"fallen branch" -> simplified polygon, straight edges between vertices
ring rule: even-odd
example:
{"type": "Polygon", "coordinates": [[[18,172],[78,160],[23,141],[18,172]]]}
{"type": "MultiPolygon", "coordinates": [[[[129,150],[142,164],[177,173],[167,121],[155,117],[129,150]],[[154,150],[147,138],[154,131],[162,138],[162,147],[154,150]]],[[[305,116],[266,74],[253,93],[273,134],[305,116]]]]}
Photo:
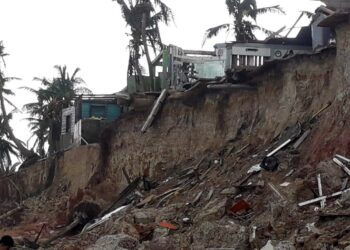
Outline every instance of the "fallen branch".
{"type": "Polygon", "coordinates": [[[13,215],[17,213],[18,212],[22,211],[24,209],[22,208],[24,207],[20,206],[16,208],[11,210],[0,216],[0,220],[4,219],[13,215]]]}

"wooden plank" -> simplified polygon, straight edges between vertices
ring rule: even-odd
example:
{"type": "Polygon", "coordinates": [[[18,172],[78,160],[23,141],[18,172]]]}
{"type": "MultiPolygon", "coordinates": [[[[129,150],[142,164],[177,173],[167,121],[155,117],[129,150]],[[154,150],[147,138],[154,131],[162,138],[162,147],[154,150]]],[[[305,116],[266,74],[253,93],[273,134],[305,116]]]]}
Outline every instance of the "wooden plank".
{"type": "Polygon", "coordinates": [[[310,128],[309,130],[305,131],[301,137],[294,143],[293,148],[296,149],[304,142],[311,132],[310,128]]]}
{"type": "Polygon", "coordinates": [[[167,88],[166,90],[165,88],[161,93],[160,95],[156,101],[148,117],[141,130],[142,133],[145,133],[149,127],[150,127],[154,120],[160,109],[163,104],[163,103],[167,96],[168,92],[167,88]]]}
{"type": "Polygon", "coordinates": [[[267,153],[267,157],[271,157],[272,156],[282,149],[283,148],[287,146],[292,140],[293,139],[289,139],[283,143],[271,152],[268,154],[267,153]]]}
{"type": "Polygon", "coordinates": [[[350,169],[349,169],[338,159],[337,158],[333,158],[333,161],[344,170],[344,172],[350,176],[350,169]]]}
{"type": "MultiPolygon", "coordinates": [[[[318,186],[319,196],[322,197],[323,195],[322,185],[321,178],[321,174],[318,174],[317,176],[317,180],[318,186]]],[[[322,210],[325,206],[325,199],[321,200],[320,203],[321,208],[322,210]]]]}
{"type": "Polygon", "coordinates": [[[303,202],[299,203],[298,206],[300,207],[312,204],[317,203],[325,199],[327,199],[337,197],[341,195],[345,192],[349,192],[350,190],[350,189],[345,189],[347,190],[337,192],[330,195],[320,197],[303,202]]]}
{"type": "Polygon", "coordinates": [[[350,159],[347,158],[338,154],[336,154],[335,157],[348,163],[350,163],[350,159]]]}

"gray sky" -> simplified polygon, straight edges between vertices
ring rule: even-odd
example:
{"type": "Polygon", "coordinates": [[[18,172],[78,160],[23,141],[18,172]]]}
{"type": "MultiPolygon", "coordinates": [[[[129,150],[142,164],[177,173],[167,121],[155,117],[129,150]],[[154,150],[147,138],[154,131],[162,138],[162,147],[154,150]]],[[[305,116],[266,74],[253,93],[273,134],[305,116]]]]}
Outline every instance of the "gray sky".
{"type": "MultiPolygon", "coordinates": [[[[51,77],[56,73],[53,68],[54,65],[67,65],[70,73],[77,67],[81,68],[80,76],[86,81],[87,86],[95,93],[112,93],[120,90],[126,86],[126,70],[128,58],[128,53],[127,49],[128,39],[125,34],[127,30],[117,3],[110,0],[0,0],[1,13],[0,18],[1,27],[0,32],[0,38],[4,43],[6,50],[10,55],[6,60],[7,64],[6,75],[19,77],[23,80],[11,82],[9,87],[15,91],[16,95],[13,99],[14,103],[19,107],[35,99],[27,91],[17,89],[22,86],[36,87],[40,85],[32,81],[33,77],[51,77]]],[[[163,43],[176,45],[188,49],[201,49],[203,35],[206,29],[220,24],[232,21],[227,12],[224,0],[163,0],[173,9],[175,16],[175,23],[167,27],[161,26],[163,43]]],[[[267,14],[258,19],[258,24],[272,30],[277,30],[283,26],[291,27],[302,10],[314,11],[321,4],[319,1],[305,0],[258,0],[259,7],[275,5],[280,4],[288,14],[286,16],[267,14]]],[[[22,120],[25,115],[17,114],[13,122],[13,126],[18,137],[25,141],[29,136],[28,128],[26,122],[22,120]]],[[[223,33],[218,37],[208,41],[203,49],[210,50],[216,42],[232,41],[232,37],[223,33]]],[[[307,25],[310,21],[305,17],[298,26],[307,25]]]]}

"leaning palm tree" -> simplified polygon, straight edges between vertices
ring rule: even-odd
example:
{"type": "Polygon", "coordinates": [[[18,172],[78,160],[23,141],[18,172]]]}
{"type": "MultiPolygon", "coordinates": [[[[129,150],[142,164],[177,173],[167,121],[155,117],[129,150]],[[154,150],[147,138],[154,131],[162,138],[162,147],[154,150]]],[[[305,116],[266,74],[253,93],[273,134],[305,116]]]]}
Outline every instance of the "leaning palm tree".
{"type": "Polygon", "coordinates": [[[67,66],[55,66],[55,68],[58,72],[58,76],[50,80],[46,78],[34,78],[34,80],[41,82],[42,87],[37,90],[27,87],[23,88],[36,95],[37,101],[32,103],[26,104],[23,108],[31,115],[28,119],[32,134],[36,139],[34,146],[37,146],[37,152],[41,155],[45,155],[44,147],[47,142],[49,145],[49,153],[51,154],[57,151],[60,138],[61,128],[61,118],[62,110],[72,105],[76,96],[85,93],[91,94],[91,91],[87,88],[82,86],[84,83],[83,79],[77,76],[80,70],[78,67],[71,76],[67,71],[67,66]]]}
{"type": "Polygon", "coordinates": [[[23,143],[23,142],[18,139],[14,134],[12,127],[10,125],[9,120],[9,116],[6,109],[6,104],[16,108],[13,104],[7,97],[9,95],[14,95],[14,94],[10,89],[6,88],[6,83],[17,78],[5,77],[3,68],[6,66],[4,58],[8,55],[4,53],[4,47],[1,41],[0,42],[0,95],[0,102],[1,110],[3,121],[3,125],[7,131],[9,138],[16,146],[20,154],[23,158],[30,158],[34,156],[34,153],[26,148],[23,143]]]}
{"type": "Polygon", "coordinates": [[[142,55],[145,54],[147,60],[149,72],[151,79],[154,79],[154,74],[149,49],[150,46],[156,54],[158,49],[163,49],[163,46],[159,29],[159,23],[162,22],[168,25],[173,19],[173,14],[170,8],[160,0],[129,0],[128,4],[123,0],[117,0],[118,4],[120,5],[125,22],[130,27],[131,33],[128,35],[131,37],[129,45],[129,57],[128,76],[136,74],[142,79],[142,70],[139,61],[142,55]]]}
{"type": "Polygon", "coordinates": [[[204,43],[208,39],[218,35],[219,31],[225,30],[229,32],[233,31],[236,41],[240,41],[244,42],[257,39],[253,31],[260,30],[269,35],[274,33],[258,25],[257,24],[257,17],[262,14],[269,13],[273,13],[286,14],[279,5],[261,8],[257,8],[256,0],[226,0],[226,4],[228,9],[229,14],[234,18],[233,23],[228,23],[224,24],[211,28],[206,31],[204,43]]]}

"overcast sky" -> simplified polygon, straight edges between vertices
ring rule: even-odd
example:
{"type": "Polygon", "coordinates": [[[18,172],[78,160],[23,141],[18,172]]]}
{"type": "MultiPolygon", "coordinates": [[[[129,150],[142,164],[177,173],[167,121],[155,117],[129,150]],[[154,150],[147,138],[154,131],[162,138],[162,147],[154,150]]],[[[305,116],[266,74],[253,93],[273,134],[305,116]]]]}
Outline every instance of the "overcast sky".
{"type": "MultiPolygon", "coordinates": [[[[39,87],[32,81],[33,77],[52,77],[56,73],[53,68],[54,65],[67,65],[70,73],[77,67],[81,68],[80,76],[86,81],[87,86],[95,93],[112,93],[120,90],[126,86],[126,70],[128,58],[128,53],[127,49],[128,39],[126,35],[127,29],[121,15],[120,9],[117,3],[110,0],[0,0],[0,41],[2,40],[10,56],[6,58],[7,66],[6,75],[20,77],[21,81],[12,82],[10,87],[15,91],[16,95],[13,101],[19,107],[26,103],[34,100],[32,95],[17,88],[21,86],[39,87]]],[[[164,44],[173,44],[188,49],[201,49],[203,35],[206,29],[232,20],[228,15],[224,0],[162,0],[172,8],[175,15],[175,23],[167,27],[161,26],[162,39],[164,44]]],[[[267,14],[258,19],[258,24],[272,30],[277,30],[283,26],[291,27],[302,10],[313,11],[322,3],[317,1],[307,0],[258,0],[259,7],[275,5],[280,4],[288,14],[286,16],[267,14]]],[[[26,122],[22,120],[24,114],[17,114],[13,123],[16,135],[25,142],[29,135],[26,122]]],[[[219,42],[232,41],[232,37],[223,33],[218,37],[208,41],[203,49],[212,49],[214,44],[219,42]]],[[[307,25],[310,21],[305,17],[298,26],[307,25]]]]}

